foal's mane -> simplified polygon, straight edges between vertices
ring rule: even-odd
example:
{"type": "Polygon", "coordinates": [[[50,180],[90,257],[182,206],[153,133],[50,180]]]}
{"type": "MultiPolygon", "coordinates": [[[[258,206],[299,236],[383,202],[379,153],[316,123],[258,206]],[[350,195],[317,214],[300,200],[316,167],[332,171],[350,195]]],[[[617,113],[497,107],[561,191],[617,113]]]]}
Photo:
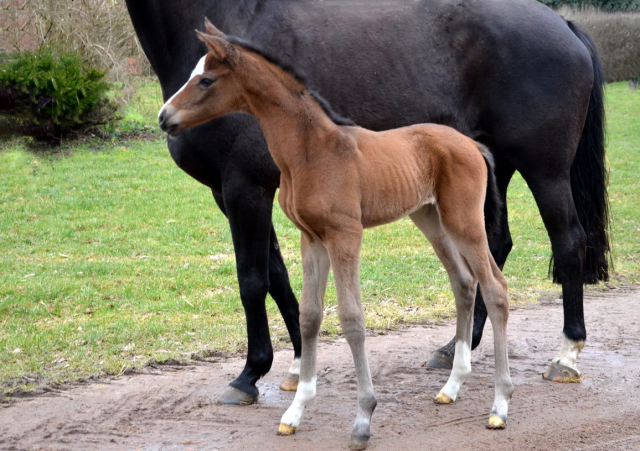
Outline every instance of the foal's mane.
{"type": "Polygon", "coordinates": [[[309,88],[307,77],[296,68],[282,61],[273,55],[266,52],[261,48],[250,42],[235,36],[225,36],[224,39],[228,42],[239,46],[260,56],[270,63],[280,68],[295,78],[300,83],[304,86],[306,90],[326,114],[336,125],[347,126],[355,125],[355,123],[350,119],[340,115],[333,110],[327,100],[322,97],[315,91],[309,88]]]}

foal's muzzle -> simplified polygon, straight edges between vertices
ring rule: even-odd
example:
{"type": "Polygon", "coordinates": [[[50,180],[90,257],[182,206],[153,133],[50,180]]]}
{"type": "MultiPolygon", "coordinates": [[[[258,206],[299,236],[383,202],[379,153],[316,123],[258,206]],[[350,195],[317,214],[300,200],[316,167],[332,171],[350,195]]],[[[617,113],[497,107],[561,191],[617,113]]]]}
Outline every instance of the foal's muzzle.
{"type": "Polygon", "coordinates": [[[172,136],[178,136],[181,131],[179,125],[179,123],[175,121],[175,111],[171,111],[171,109],[175,110],[176,109],[170,106],[162,109],[159,114],[158,119],[160,128],[165,132],[172,136]]]}

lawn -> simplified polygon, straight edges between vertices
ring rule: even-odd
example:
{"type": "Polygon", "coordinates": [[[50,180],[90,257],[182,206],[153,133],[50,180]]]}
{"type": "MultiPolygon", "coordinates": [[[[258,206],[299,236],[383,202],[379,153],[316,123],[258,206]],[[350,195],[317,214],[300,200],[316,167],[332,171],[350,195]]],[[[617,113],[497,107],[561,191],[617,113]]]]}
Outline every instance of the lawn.
{"type": "MultiPolygon", "coordinates": [[[[244,317],[238,294],[233,250],[227,223],[215,205],[210,192],[181,171],[170,158],[163,138],[156,136],[149,139],[78,144],[51,155],[30,152],[21,141],[0,142],[0,385],[5,394],[18,388],[29,389],[45,381],[69,381],[95,374],[118,373],[153,359],[161,360],[197,352],[242,350],[245,345],[244,317]]],[[[427,242],[407,219],[365,232],[361,277],[368,328],[380,330],[452,316],[453,302],[445,273],[427,242]]],[[[607,86],[609,135],[608,156],[611,168],[610,190],[613,224],[615,275],[613,284],[640,280],[640,213],[636,205],[640,196],[640,93],[630,91],[625,82],[607,86]]],[[[513,304],[536,301],[541,291],[559,290],[546,279],[550,246],[533,200],[522,179],[516,175],[509,191],[510,220],[515,246],[505,269],[513,304]]],[[[301,271],[297,232],[276,207],[274,219],[295,292],[301,293],[301,271]]],[[[155,84],[146,84],[127,112],[128,120],[153,124],[161,93],[155,84]]],[[[279,346],[288,346],[286,330],[271,298],[267,301],[273,340],[279,346]]],[[[334,290],[329,288],[323,332],[331,336],[339,333],[334,290]]]]}

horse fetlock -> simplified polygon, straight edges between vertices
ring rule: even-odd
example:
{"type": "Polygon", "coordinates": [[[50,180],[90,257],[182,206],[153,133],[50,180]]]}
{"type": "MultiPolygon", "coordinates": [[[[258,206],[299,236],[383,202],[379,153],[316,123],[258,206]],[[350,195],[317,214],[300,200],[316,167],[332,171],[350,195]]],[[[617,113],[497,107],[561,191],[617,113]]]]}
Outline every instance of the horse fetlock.
{"type": "Polygon", "coordinates": [[[375,396],[374,392],[369,392],[359,397],[358,401],[358,405],[360,409],[364,412],[366,412],[370,415],[373,413],[377,405],[377,400],[375,396]]]}
{"type": "Polygon", "coordinates": [[[284,414],[281,419],[281,424],[292,427],[295,429],[300,423],[302,415],[306,407],[310,406],[314,401],[316,394],[316,379],[315,377],[310,381],[302,381],[298,383],[296,394],[292,403],[284,414]]]}

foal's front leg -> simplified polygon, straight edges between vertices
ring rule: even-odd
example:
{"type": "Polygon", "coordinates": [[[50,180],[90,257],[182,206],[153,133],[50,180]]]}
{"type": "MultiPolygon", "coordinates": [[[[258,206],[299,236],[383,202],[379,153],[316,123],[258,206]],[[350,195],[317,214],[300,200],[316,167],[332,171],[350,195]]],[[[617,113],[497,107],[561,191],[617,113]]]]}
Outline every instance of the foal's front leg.
{"type": "Polygon", "coordinates": [[[351,349],[355,366],[357,382],[357,415],[351,436],[350,449],[365,449],[371,434],[370,429],[371,418],[377,403],[374,392],[370,370],[365,349],[365,319],[361,301],[360,282],[359,278],[360,250],[362,235],[361,228],[358,233],[354,232],[333,237],[327,242],[336,284],[339,316],[343,333],[351,349]]]}
{"type": "Polygon", "coordinates": [[[302,345],[299,383],[293,402],[282,417],[278,430],[278,435],[292,435],[299,424],[304,410],[314,399],[316,395],[316,368],[318,336],[322,320],[324,304],[324,298],[330,265],[330,261],[326,248],[319,240],[311,241],[302,233],[301,246],[303,266],[303,286],[300,304],[300,326],[302,345]]]}

